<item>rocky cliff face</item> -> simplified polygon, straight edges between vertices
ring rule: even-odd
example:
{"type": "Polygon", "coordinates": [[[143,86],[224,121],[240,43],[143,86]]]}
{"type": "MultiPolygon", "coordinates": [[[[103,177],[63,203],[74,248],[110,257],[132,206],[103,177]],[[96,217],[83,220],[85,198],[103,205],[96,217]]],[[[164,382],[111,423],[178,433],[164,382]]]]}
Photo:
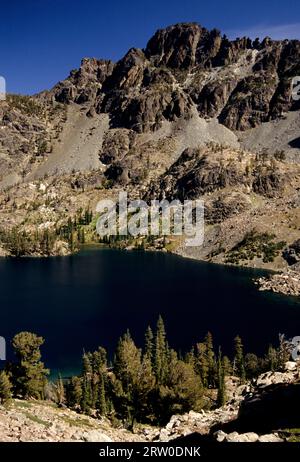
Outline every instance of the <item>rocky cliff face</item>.
{"type": "Polygon", "coordinates": [[[144,50],[132,49],[115,65],[108,61],[100,61],[93,59],[84,59],[79,71],[72,71],[69,78],[56,86],[53,91],[56,100],[60,102],[74,101],[79,104],[89,101],[94,103],[98,112],[108,112],[112,117],[112,124],[140,132],[154,131],[160,128],[164,120],[172,121],[181,117],[190,117],[193,105],[202,117],[218,117],[221,123],[232,130],[245,130],[281,116],[290,110],[297,109],[297,104],[291,100],[290,86],[292,78],[300,73],[300,41],[274,41],[268,38],[261,42],[243,38],[230,41],[217,30],[210,31],[195,23],[182,23],[160,30],[151,38],[144,50]]]}

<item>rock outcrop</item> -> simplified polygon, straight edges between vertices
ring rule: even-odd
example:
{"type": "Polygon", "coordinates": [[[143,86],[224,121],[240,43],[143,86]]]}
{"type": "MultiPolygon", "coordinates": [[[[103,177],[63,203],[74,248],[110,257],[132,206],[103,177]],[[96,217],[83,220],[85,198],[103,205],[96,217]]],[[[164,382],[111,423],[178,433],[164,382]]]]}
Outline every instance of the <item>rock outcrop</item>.
{"type": "Polygon", "coordinates": [[[268,278],[267,277],[259,278],[257,282],[258,286],[259,286],[259,290],[266,291],[271,291],[277,293],[281,293],[285,295],[300,296],[300,275],[299,271],[288,270],[284,272],[273,275],[268,278]]]}
{"type": "Polygon", "coordinates": [[[123,428],[114,429],[106,419],[100,420],[94,419],[90,417],[78,414],[66,408],[59,408],[51,402],[42,402],[14,400],[9,408],[0,407],[0,441],[5,442],[104,442],[108,443],[114,441],[119,442],[142,441],[143,439],[137,435],[134,435],[123,428]]]}
{"type": "Polygon", "coordinates": [[[296,107],[290,96],[290,79],[299,74],[300,48],[299,41],[273,41],[269,39],[253,42],[246,37],[230,41],[216,29],[210,31],[195,23],[181,23],[157,31],[149,41],[145,49],[132,49],[119,61],[115,65],[110,61],[91,59],[84,59],[79,70],[72,71],[69,77],[55,86],[51,93],[57,101],[64,103],[75,102],[79,104],[92,103],[98,112],[109,112],[114,127],[130,128],[140,133],[158,130],[164,121],[173,121],[181,117],[190,117],[192,107],[196,108],[202,117],[218,117],[221,123],[233,130],[245,130],[281,116],[296,107]]]}

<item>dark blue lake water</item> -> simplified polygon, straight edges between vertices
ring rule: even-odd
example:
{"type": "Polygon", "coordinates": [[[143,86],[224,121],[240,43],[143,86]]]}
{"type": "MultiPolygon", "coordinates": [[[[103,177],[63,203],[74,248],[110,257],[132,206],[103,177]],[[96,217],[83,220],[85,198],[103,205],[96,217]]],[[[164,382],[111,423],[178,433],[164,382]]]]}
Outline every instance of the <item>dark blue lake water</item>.
{"type": "Polygon", "coordinates": [[[138,344],[142,345],[145,330],[148,324],[154,326],[160,313],[164,318],[170,345],[186,352],[210,330],[213,334],[216,346],[221,345],[224,352],[231,354],[234,335],[241,335],[247,350],[262,353],[270,342],[277,343],[278,333],[284,333],[288,336],[300,335],[300,299],[259,292],[253,282],[253,278],[260,276],[263,271],[225,267],[185,259],[170,254],[143,252],[129,252],[106,249],[87,249],[76,255],[63,258],[35,259],[0,259],[0,306],[1,311],[0,334],[6,337],[8,344],[8,355],[12,356],[9,342],[13,335],[23,330],[29,330],[43,336],[46,340],[42,350],[45,363],[55,373],[60,370],[64,375],[79,371],[82,351],[96,349],[99,344],[106,347],[111,355],[120,336],[128,327],[138,344]]]}

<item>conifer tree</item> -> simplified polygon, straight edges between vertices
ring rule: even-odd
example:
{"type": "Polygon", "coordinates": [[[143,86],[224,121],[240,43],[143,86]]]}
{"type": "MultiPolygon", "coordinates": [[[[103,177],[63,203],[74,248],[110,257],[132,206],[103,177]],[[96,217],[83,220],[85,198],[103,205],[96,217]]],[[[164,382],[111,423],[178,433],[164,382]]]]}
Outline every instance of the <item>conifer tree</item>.
{"type": "Polygon", "coordinates": [[[12,390],[11,392],[12,386],[8,375],[5,371],[1,371],[0,374],[0,403],[3,405],[8,405],[10,402],[12,398],[12,390]]]}
{"type": "Polygon", "coordinates": [[[102,347],[99,347],[97,351],[95,351],[92,355],[92,369],[94,373],[98,373],[105,371],[107,368],[107,354],[106,350],[102,347]]]}
{"type": "Polygon", "coordinates": [[[129,330],[120,340],[119,339],[114,362],[114,372],[116,377],[119,382],[118,388],[119,400],[119,410],[130,427],[132,426],[135,418],[134,400],[134,396],[138,381],[139,380],[138,375],[141,365],[141,351],[136,346],[130,335],[129,330]]]}
{"type": "Polygon", "coordinates": [[[185,361],[186,363],[191,365],[195,370],[196,372],[197,370],[197,362],[194,349],[193,347],[186,355],[185,357],[185,361]]]}
{"type": "Polygon", "coordinates": [[[92,366],[92,358],[90,353],[84,353],[82,359],[82,364],[83,368],[82,373],[83,375],[82,388],[81,407],[84,412],[88,412],[91,408],[93,404],[92,375],[93,371],[92,366]]]}
{"type": "Polygon", "coordinates": [[[163,320],[161,316],[159,316],[156,333],[155,340],[154,366],[156,378],[159,383],[163,383],[165,378],[167,374],[168,364],[168,345],[166,339],[166,334],[163,320]]]}
{"type": "Polygon", "coordinates": [[[259,373],[259,361],[257,356],[253,353],[247,353],[245,356],[244,360],[244,364],[246,377],[250,379],[257,376],[259,373]]]}
{"type": "Polygon", "coordinates": [[[150,326],[148,326],[148,327],[145,334],[145,354],[150,360],[152,364],[153,359],[154,345],[153,340],[154,342],[154,336],[152,330],[150,326]]]}
{"type": "Polygon", "coordinates": [[[208,360],[206,352],[206,347],[205,343],[198,343],[196,346],[196,350],[195,357],[196,361],[195,366],[196,371],[199,375],[204,386],[207,387],[209,384],[209,369],[208,360]]]}
{"type": "Polygon", "coordinates": [[[226,394],[225,373],[224,360],[222,357],[221,349],[219,349],[218,362],[218,387],[217,402],[217,406],[220,407],[226,404],[226,394]]]}
{"type": "Polygon", "coordinates": [[[58,405],[60,405],[64,404],[65,400],[65,389],[61,375],[59,373],[58,381],[57,379],[55,390],[56,388],[56,396],[58,405]]]}
{"type": "Polygon", "coordinates": [[[14,384],[17,394],[21,394],[25,398],[33,397],[38,399],[43,398],[44,389],[46,382],[46,378],[49,373],[49,370],[45,368],[43,362],[41,362],[41,355],[40,348],[44,341],[43,337],[38,337],[36,334],[28,332],[21,332],[14,337],[12,343],[17,359],[17,364],[15,365],[13,377],[14,381],[14,384]]]}
{"type": "Polygon", "coordinates": [[[217,370],[214,350],[213,347],[213,340],[212,335],[209,331],[205,337],[206,353],[207,360],[208,374],[208,385],[212,387],[216,386],[216,380],[217,370]]]}
{"type": "Polygon", "coordinates": [[[165,424],[173,414],[187,412],[192,409],[196,411],[200,409],[203,405],[202,399],[203,393],[201,382],[192,365],[186,363],[178,358],[177,354],[174,350],[170,350],[169,355],[169,362],[170,362],[167,376],[164,384],[158,388],[158,398],[155,402],[155,408],[157,421],[161,425],[165,424]]]}
{"type": "Polygon", "coordinates": [[[229,376],[232,375],[232,365],[230,360],[227,355],[223,356],[223,364],[224,372],[225,376],[229,376]]]}
{"type": "Polygon", "coordinates": [[[99,411],[100,415],[105,416],[107,413],[107,405],[106,401],[105,382],[104,375],[105,374],[101,373],[99,378],[98,389],[98,399],[97,406],[96,406],[99,411]]]}
{"type": "Polygon", "coordinates": [[[155,410],[153,408],[153,402],[151,402],[150,396],[154,389],[156,381],[153,371],[151,361],[148,355],[144,355],[138,373],[138,378],[133,397],[134,401],[135,419],[141,421],[146,419],[146,421],[154,421],[155,410]]]}
{"type": "Polygon", "coordinates": [[[270,345],[265,359],[266,363],[266,368],[269,370],[274,371],[277,369],[278,365],[278,354],[275,348],[271,345],[270,345]]]}
{"type": "Polygon", "coordinates": [[[279,334],[279,348],[277,356],[278,358],[278,368],[283,369],[285,364],[289,359],[291,354],[289,342],[286,339],[284,334],[279,334]]]}
{"type": "Polygon", "coordinates": [[[85,413],[89,413],[93,403],[92,402],[92,391],[91,380],[86,376],[83,377],[82,392],[81,403],[80,403],[82,411],[85,413]]]}
{"type": "Polygon", "coordinates": [[[75,377],[72,377],[67,385],[66,390],[66,397],[67,405],[71,408],[75,408],[80,406],[82,401],[82,379],[78,377],[74,376],[75,377]]]}
{"type": "Polygon", "coordinates": [[[246,376],[245,371],[244,361],[243,346],[240,336],[236,336],[234,340],[234,371],[241,380],[244,381],[246,376]]]}

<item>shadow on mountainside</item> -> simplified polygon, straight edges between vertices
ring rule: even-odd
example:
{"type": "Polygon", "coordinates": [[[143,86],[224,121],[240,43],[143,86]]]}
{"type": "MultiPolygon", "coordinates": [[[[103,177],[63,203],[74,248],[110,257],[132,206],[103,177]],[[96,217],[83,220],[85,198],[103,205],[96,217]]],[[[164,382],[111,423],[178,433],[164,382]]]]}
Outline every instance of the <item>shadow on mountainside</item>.
{"type": "Polygon", "coordinates": [[[285,384],[287,383],[272,385],[267,387],[258,393],[245,399],[241,404],[238,417],[237,419],[222,425],[216,425],[211,428],[211,434],[218,430],[222,430],[227,433],[234,432],[243,433],[247,432],[266,433],[279,429],[290,428],[300,428],[300,383],[285,384]]]}

